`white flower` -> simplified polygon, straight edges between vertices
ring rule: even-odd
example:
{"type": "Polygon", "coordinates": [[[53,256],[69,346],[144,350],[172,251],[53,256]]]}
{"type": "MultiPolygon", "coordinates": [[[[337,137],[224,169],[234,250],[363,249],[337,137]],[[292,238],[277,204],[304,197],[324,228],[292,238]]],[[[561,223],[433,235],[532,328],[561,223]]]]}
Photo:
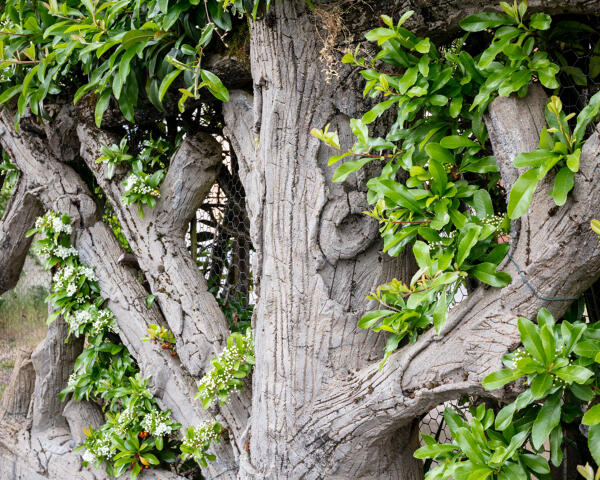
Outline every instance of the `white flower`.
{"type": "Polygon", "coordinates": [[[161,436],[170,434],[172,431],[171,421],[170,421],[168,412],[160,412],[154,411],[145,415],[141,423],[142,428],[147,432],[148,432],[155,436],[161,436]]]}
{"type": "Polygon", "coordinates": [[[82,455],[82,460],[88,462],[88,463],[92,463],[94,462],[96,457],[95,456],[90,450],[86,450],[82,455]]]}
{"type": "Polygon", "coordinates": [[[78,256],[78,253],[76,249],[72,247],[67,248],[59,245],[55,249],[53,253],[53,255],[62,259],[65,259],[74,256],[78,256]]]}
{"type": "Polygon", "coordinates": [[[77,292],[77,287],[75,284],[71,283],[69,283],[66,288],[66,294],[69,296],[74,296],[77,292]]]}

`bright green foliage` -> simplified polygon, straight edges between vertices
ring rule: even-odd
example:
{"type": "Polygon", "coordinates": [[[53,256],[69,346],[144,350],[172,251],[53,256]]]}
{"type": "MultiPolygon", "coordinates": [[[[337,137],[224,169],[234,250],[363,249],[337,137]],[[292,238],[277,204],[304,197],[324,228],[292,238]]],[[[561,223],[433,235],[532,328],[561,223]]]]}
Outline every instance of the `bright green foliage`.
{"type": "Polygon", "coordinates": [[[2,157],[0,163],[0,218],[1,218],[7,205],[13,189],[17,181],[19,175],[18,171],[6,153],[7,152],[2,151],[2,157]]]}
{"type": "Polygon", "coordinates": [[[550,470],[546,460],[538,455],[544,451],[544,444],[549,438],[551,462],[557,467],[562,463],[563,424],[577,421],[590,426],[588,444],[593,458],[600,464],[600,453],[598,443],[600,436],[600,408],[596,403],[600,390],[600,322],[589,324],[581,321],[556,323],[549,310],[541,309],[537,318],[537,325],[524,318],[519,319],[518,324],[522,342],[524,347],[504,356],[505,369],[488,375],[483,381],[484,388],[490,390],[499,388],[524,376],[526,388],[515,401],[502,408],[496,416],[482,404],[472,413],[474,417],[467,426],[454,410],[447,410],[444,415],[454,440],[453,445],[439,445],[429,437],[425,438],[427,446],[416,451],[417,458],[435,458],[443,464],[431,471],[425,476],[428,480],[453,478],[457,480],[474,478],[511,479],[526,479],[533,475],[543,480],[550,470]]]}
{"type": "Polygon", "coordinates": [[[516,2],[512,5],[500,1],[505,14],[493,13],[480,13],[464,19],[460,24],[463,29],[470,32],[477,32],[492,28],[496,29],[494,37],[489,47],[480,55],[476,67],[486,78],[470,109],[485,107],[495,92],[502,97],[514,92],[524,96],[533,77],[537,77],[545,87],[553,89],[559,86],[555,76],[559,71],[559,67],[548,60],[548,54],[536,48],[536,31],[544,31],[550,29],[551,19],[549,15],[542,13],[533,14],[526,21],[527,1],[521,2],[518,6],[516,2]]]}
{"type": "Polygon", "coordinates": [[[445,409],[444,418],[454,440],[454,444],[438,444],[433,437],[426,435],[422,436],[426,444],[415,452],[415,458],[436,458],[440,464],[427,472],[426,480],[448,479],[461,480],[484,479],[513,480],[530,478],[527,473],[534,473],[540,480],[551,471],[546,459],[525,447],[532,418],[523,418],[511,425],[510,431],[500,431],[494,428],[494,413],[492,409],[486,409],[483,403],[476,408],[471,408],[471,418],[467,420],[452,409],[445,409]]]}
{"type": "Polygon", "coordinates": [[[102,307],[105,302],[101,295],[93,269],[80,262],[77,251],[70,244],[71,227],[69,216],[50,212],[38,219],[34,228],[27,235],[39,234],[43,237],[35,245],[36,250],[45,257],[45,269],[55,268],[51,292],[47,298],[57,310],[48,320],[52,321],[62,314],[69,327],[69,335],[83,336],[87,338],[86,346],[75,362],[74,373],[70,376],[67,387],[60,394],[62,401],[71,393],[77,401],[86,400],[102,402],[107,421],[100,430],[87,430],[83,458],[86,463],[105,464],[107,474],[117,476],[132,467],[131,477],[135,479],[143,467],[174,461],[177,442],[169,437],[181,427],[170,419],[170,411],[161,412],[138,368],[128,351],[118,340],[118,328],[110,310],[102,307]],[[141,444],[138,436],[145,438],[141,444]]]}
{"type": "Polygon", "coordinates": [[[216,459],[215,455],[207,452],[212,442],[219,442],[222,430],[222,426],[217,422],[207,422],[198,426],[186,429],[185,436],[181,445],[182,459],[193,458],[200,466],[207,467],[207,461],[213,461],[216,459]]]}
{"type": "Polygon", "coordinates": [[[18,179],[19,173],[15,165],[13,164],[5,151],[2,151],[2,155],[0,165],[0,175],[4,178],[4,182],[6,182],[11,185],[14,185],[18,179]]]}
{"type": "Polygon", "coordinates": [[[579,171],[580,156],[584,141],[584,136],[589,123],[595,119],[600,113],[600,92],[591,97],[589,104],[577,115],[575,128],[572,133],[568,122],[575,114],[566,115],[562,110],[562,101],[554,95],[548,103],[546,109],[546,120],[550,128],[544,127],[541,133],[539,148],[532,152],[519,154],[514,160],[514,165],[519,168],[530,168],[520,175],[511,189],[507,212],[511,219],[519,218],[526,212],[530,204],[534,192],[539,182],[554,168],[558,169],[554,182],[552,194],[555,204],[561,206],[566,202],[567,196],[574,185],[574,174],[579,171]]]}
{"type": "Polygon", "coordinates": [[[164,350],[171,350],[171,354],[175,356],[176,348],[176,340],[172,332],[168,328],[154,324],[149,324],[147,331],[149,335],[141,339],[143,341],[152,341],[156,344],[160,342],[161,346],[164,350]]]}
{"type": "Polygon", "coordinates": [[[134,123],[134,109],[146,100],[162,111],[164,98],[177,76],[183,79],[179,104],[182,111],[187,98],[199,99],[202,88],[206,87],[217,99],[228,101],[228,92],[220,80],[212,73],[202,68],[202,54],[216,37],[222,38],[232,27],[232,18],[226,7],[234,14],[256,9],[258,2],[208,0],[202,4],[197,0],[86,1],[82,2],[51,0],[47,3],[33,1],[11,0],[5,3],[1,20],[0,47],[2,75],[0,82],[0,104],[18,95],[17,124],[28,106],[35,115],[45,115],[44,102],[47,97],[78,88],[74,95],[75,103],[88,93],[93,93],[96,123],[100,125],[111,98],[115,98],[125,118],[134,123]]]}
{"type": "Polygon", "coordinates": [[[211,360],[213,368],[199,381],[198,392],[194,398],[201,399],[203,408],[208,408],[218,399],[221,405],[225,404],[229,393],[243,388],[242,379],[249,375],[255,362],[254,355],[254,345],[251,329],[248,329],[245,335],[235,332],[230,335],[227,340],[227,345],[220,356],[216,357],[211,360]]]}
{"type": "Polygon", "coordinates": [[[594,219],[592,220],[591,221],[591,227],[592,229],[596,234],[600,235],[600,221],[594,219]]]}
{"type": "Polygon", "coordinates": [[[140,216],[144,218],[144,206],[154,208],[160,195],[159,187],[166,174],[166,164],[177,146],[178,142],[173,145],[161,138],[154,140],[150,137],[142,142],[142,149],[138,156],[128,155],[127,137],[123,137],[119,145],[105,146],[101,147],[102,156],[95,161],[99,163],[107,163],[107,178],[112,179],[118,165],[122,165],[130,168],[130,174],[123,183],[126,187],[121,201],[126,205],[136,204],[140,216]]]}
{"type": "Polygon", "coordinates": [[[468,31],[496,28],[492,46],[474,57],[462,48],[467,37],[460,38],[448,49],[438,51],[428,38],[420,38],[401,26],[412,13],[406,13],[396,25],[388,16],[381,17],[388,28],[378,28],[367,33],[366,39],[378,42],[380,50],[375,59],[369,61],[358,56],[358,51],[344,56],[343,61],[357,66],[366,80],[364,95],[383,99],[359,119],[351,119],[350,126],[356,138],[355,144],[346,152],[340,147],[337,132],[313,130],[313,135],[341,153],[330,158],[330,165],[349,157],[353,158],[337,168],[333,181],[343,181],[371,160],[385,161],[381,174],[368,182],[368,200],[375,207],[369,214],[380,222],[385,251],[395,257],[410,243],[420,268],[408,286],[395,280],[380,287],[371,298],[378,300],[384,308],[368,314],[360,320],[359,326],[392,332],[385,350],[389,355],[406,335],[413,342],[420,332],[432,325],[440,332],[446,320],[448,309],[460,284],[469,276],[495,287],[502,287],[511,281],[509,275],[496,271],[509,246],[502,241],[509,227],[508,221],[496,210],[490,193],[498,181],[497,166],[490,152],[487,131],[481,117],[487,105],[495,95],[525,94],[534,74],[550,86],[557,85],[554,77],[558,70],[536,46],[534,30],[547,28],[551,19],[542,15],[531,16],[528,28],[521,22],[527,6],[523,4],[503,14],[481,14],[467,19],[461,24],[468,31]],[[369,137],[369,124],[393,108],[398,110],[395,120],[384,137],[369,137]],[[389,73],[376,65],[377,60],[392,68],[404,70],[403,74],[389,73]],[[399,182],[403,170],[408,179],[399,182]]]}
{"type": "MultiPolygon", "coordinates": [[[[367,201],[375,207],[367,214],[378,220],[386,252],[394,257],[410,245],[420,268],[408,284],[394,280],[379,287],[369,298],[380,302],[381,309],[367,313],[359,322],[359,327],[390,332],[386,349],[386,358],[406,336],[413,343],[419,334],[432,326],[440,333],[458,288],[470,277],[498,288],[511,282],[510,275],[496,270],[509,248],[505,238],[510,225],[502,210],[502,189],[482,116],[490,101],[496,96],[525,95],[531,82],[537,79],[547,88],[557,88],[559,67],[550,61],[543,48],[549,41],[551,18],[542,12],[527,16],[527,2],[509,4],[501,2],[504,13],[480,13],[464,19],[460,24],[466,32],[493,32],[491,44],[477,55],[471,54],[475,46],[468,43],[470,33],[454,41],[451,46],[438,50],[428,38],[419,38],[401,25],[413,14],[409,11],[396,23],[388,16],[381,17],[386,26],[367,32],[366,39],[379,45],[379,53],[371,61],[359,56],[359,49],[345,55],[342,61],[357,66],[366,80],[364,95],[379,100],[361,119],[350,119],[350,127],[356,139],[351,149],[342,150],[337,132],[314,129],[312,134],[340,153],[330,158],[329,166],[346,159],[335,171],[333,180],[340,183],[368,163],[377,160],[384,163],[381,173],[368,181],[367,201]],[[383,137],[370,137],[369,125],[383,115],[396,118],[383,137]]],[[[600,110],[599,93],[580,114],[572,134],[558,98],[554,96],[547,109],[548,129],[543,130],[538,151],[517,156],[514,163],[519,167],[534,167],[523,174],[512,188],[508,211],[510,218],[516,218],[526,212],[537,183],[553,168],[557,167],[553,195],[557,204],[564,204],[574,182],[586,128],[600,110]]]]}

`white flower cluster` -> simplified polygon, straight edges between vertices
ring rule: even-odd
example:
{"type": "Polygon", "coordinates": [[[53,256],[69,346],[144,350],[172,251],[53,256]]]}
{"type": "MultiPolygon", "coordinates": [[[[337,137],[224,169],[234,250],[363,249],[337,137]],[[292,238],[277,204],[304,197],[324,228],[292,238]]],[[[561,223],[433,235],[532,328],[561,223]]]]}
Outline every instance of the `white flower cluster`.
{"type": "Polygon", "coordinates": [[[91,335],[97,335],[103,331],[108,330],[118,334],[119,330],[118,326],[111,311],[107,309],[98,309],[95,305],[90,305],[83,309],[76,310],[74,314],[71,314],[66,317],[67,322],[69,325],[71,333],[77,333],[82,325],[91,325],[91,335]]]}
{"type": "Polygon", "coordinates": [[[53,252],[51,252],[53,256],[63,259],[66,259],[70,257],[78,256],[78,252],[75,248],[71,247],[64,247],[60,245],[55,248],[53,252]]]}
{"type": "Polygon", "coordinates": [[[68,388],[72,389],[76,386],[75,385],[79,379],[79,376],[77,372],[73,372],[69,377],[67,385],[68,388]]]}
{"type": "Polygon", "coordinates": [[[68,265],[63,268],[58,270],[55,274],[53,278],[54,283],[53,287],[55,291],[64,290],[68,296],[73,296],[77,293],[79,284],[81,277],[85,277],[89,281],[97,281],[97,278],[92,268],[82,265],[68,265]]]}
{"type": "Polygon", "coordinates": [[[106,329],[114,333],[118,334],[120,330],[114,318],[113,314],[110,310],[106,309],[97,310],[97,315],[95,316],[93,326],[92,325],[93,333],[97,334],[101,331],[106,329]]]}
{"type": "Polygon", "coordinates": [[[222,355],[219,357],[221,369],[214,368],[203,377],[199,383],[198,390],[204,390],[202,397],[212,397],[218,394],[220,390],[228,389],[233,391],[238,389],[237,385],[229,386],[228,382],[234,378],[233,374],[236,370],[235,366],[244,361],[244,353],[242,353],[235,342],[231,347],[226,347],[223,351],[222,355]]]}
{"type": "Polygon", "coordinates": [[[141,425],[144,430],[154,436],[162,436],[171,434],[173,430],[169,412],[152,411],[144,416],[141,425]]]}
{"type": "Polygon", "coordinates": [[[205,422],[188,430],[182,444],[189,448],[203,450],[207,448],[211,442],[219,437],[219,433],[214,428],[216,422],[205,422]]]}
{"type": "Polygon", "coordinates": [[[116,452],[108,435],[103,434],[102,435],[90,441],[86,441],[86,450],[82,456],[82,459],[90,463],[94,462],[96,459],[101,460],[107,460],[112,458],[116,452]]]}
{"type": "Polygon", "coordinates": [[[45,216],[36,218],[35,227],[37,229],[42,229],[46,228],[56,233],[62,233],[71,234],[72,228],[70,224],[63,223],[61,216],[50,210],[45,216]]]}
{"type": "Polygon", "coordinates": [[[121,412],[118,418],[118,424],[115,429],[115,430],[121,434],[126,432],[131,423],[133,423],[137,416],[134,410],[129,406],[121,412]]]}
{"type": "Polygon", "coordinates": [[[126,181],[125,186],[127,192],[128,192],[153,196],[159,198],[160,196],[160,191],[146,184],[144,179],[136,174],[132,173],[126,181]]]}
{"type": "Polygon", "coordinates": [[[504,220],[504,217],[495,215],[491,215],[487,216],[481,220],[484,225],[489,225],[497,229],[498,229],[504,220]]]}

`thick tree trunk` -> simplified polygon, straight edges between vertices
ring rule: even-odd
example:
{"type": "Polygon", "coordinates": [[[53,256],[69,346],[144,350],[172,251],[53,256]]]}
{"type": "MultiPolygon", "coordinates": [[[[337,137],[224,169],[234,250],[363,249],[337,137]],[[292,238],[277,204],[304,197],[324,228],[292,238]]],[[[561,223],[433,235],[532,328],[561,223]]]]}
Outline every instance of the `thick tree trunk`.
{"type": "Polygon", "coordinates": [[[31,187],[27,185],[27,181],[20,176],[3,217],[0,222],[0,294],[15,287],[24,264],[32,239],[25,239],[25,233],[33,227],[36,217],[42,214],[41,203],[31,191],[31,187]]]}
{"type": "Polygon", "coordinates": [[[365,306],[364,298],[377,284],[394,276],[407,279],[412,272],[412,262],[405,260],[382,260],[376,222],[360,213],[367,208],[364,177],[359,175],[342,186],[331,182],[333,169],[327,166],[329,152],[310,136],[310,129],[332,123],[332,129],[339,128],[343,145],[351,146],[348,117],[359,115],[363,107],[358,77],[345,70],[334,83],[325,83],[319,60],[321,47],[313,16],[303,2],[281,2],[273,5],[268,18],[252,24],[251,58],[255,90],[253,99],[239,91],[225,107],[226,123],[240,162],[240,175],[247,193],[252,239],[256,252],[253,267],[259,298],[254,317],[257,362],[253,379],[253,401],[250,425],[250,454],[243,453],[240,478],[280,479],[285,478],[339,478],[416,479],[421,477],[421,465],[413,457],[414,438],[404,430],[375,438],[365,438],[360,450],[353,452],[357,461],[351,465],[338,465],[326,447],[327,439],[315,438],[302,432],[322,391],[332,389],[355,371],[381,357],[383,337],[355,328],[365,306]]]}

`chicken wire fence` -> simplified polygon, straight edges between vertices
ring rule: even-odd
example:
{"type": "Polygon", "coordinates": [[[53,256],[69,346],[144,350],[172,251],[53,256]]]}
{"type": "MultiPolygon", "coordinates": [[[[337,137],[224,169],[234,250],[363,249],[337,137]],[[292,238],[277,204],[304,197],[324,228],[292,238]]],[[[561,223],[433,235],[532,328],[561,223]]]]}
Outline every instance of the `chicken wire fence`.
{"type": "Polygon", "coordinates": [[[223,141],[224,155],[223,165],[215,182],[201,207],[197,212],[195,220],[191,222],[189,232],[189,243],[192,256],[205,276],[210,290],[215,296],[234,330],[242,330],[248,326],[255,301],[252,285],[252,276],[250,266],[253,249],[249,231],[249,221],[246,208],[246,195],[240,179],[237,159],[227,143],[223,141]]]}

